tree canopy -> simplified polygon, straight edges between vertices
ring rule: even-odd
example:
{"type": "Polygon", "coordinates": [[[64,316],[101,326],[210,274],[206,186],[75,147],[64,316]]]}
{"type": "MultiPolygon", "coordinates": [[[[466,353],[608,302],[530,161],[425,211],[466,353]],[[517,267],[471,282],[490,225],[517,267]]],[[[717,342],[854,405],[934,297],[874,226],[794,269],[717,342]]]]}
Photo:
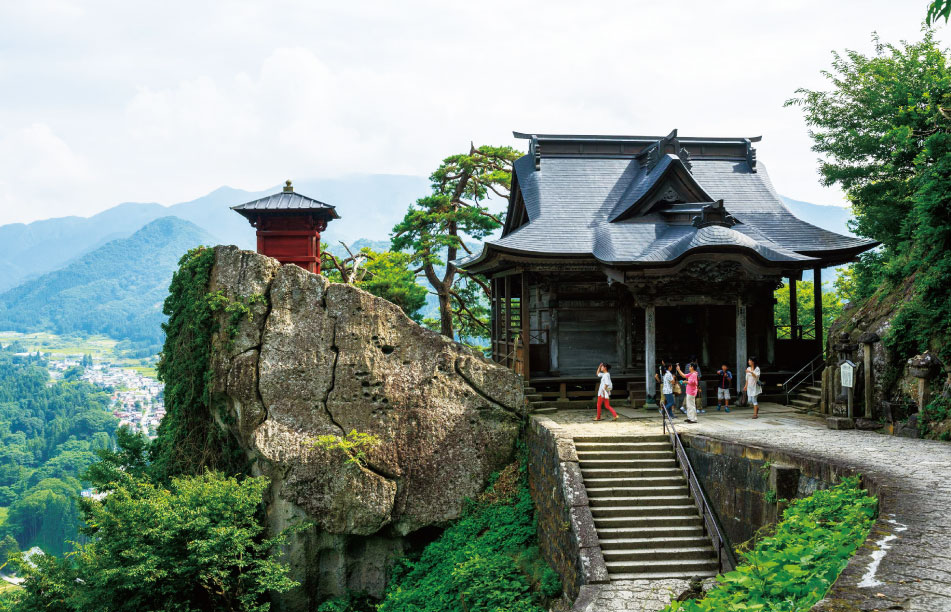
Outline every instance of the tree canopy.
{"type": "Polygon", "coordinates": [[[408,254],[390,251],[377,252],[367,246],[354,253],[347,244],[341,243],[347,253],[347,257],[335,257],[325,245],[321,249],[323,261],[322,273],[331,281],[353,284],[377,296],[388,300],[399,306],[405,314],[419,323],[422,319],[421,310],[426,302],[427,290],[416,282],[416,276],[410,268],[412,257],[408,254]]]}
{"type": "Polygon", "coordinates": [[[487,308],[484,303],[489,291],[485,280],[462,272],[452,263],[462,252],[471,253],[467,240],[483,240],[503,225],[503,215],[490,212],[487,202],[492,195],[507,200],[511,183],[512,163],[522,154],[510,147],[476,146],[472,145],[469,152],[446,157],[431,176],[432,194],[418,199],[394,228],[391,237],[392,250],[409,253],[412,262],[430,283],[439,301],[439,331],[449,337],[483,337],[488,335],[487,308]]]}

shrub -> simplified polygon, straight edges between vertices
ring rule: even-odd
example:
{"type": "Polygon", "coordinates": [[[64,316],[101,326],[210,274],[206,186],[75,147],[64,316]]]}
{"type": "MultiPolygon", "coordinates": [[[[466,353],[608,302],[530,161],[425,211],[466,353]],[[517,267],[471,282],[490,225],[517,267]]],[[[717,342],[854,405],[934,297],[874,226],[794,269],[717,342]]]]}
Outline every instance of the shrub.
{"type": "Polygon", "coordinates": [[[858,488],[858,477],[851,477],[831,489],[817,492],[809,498],[793,501],[772,536],[760,540],[753,550],[742,554],[742,563],[734,571],[718,577],[718,585],[699,601],[673,602],[664,612],[719,612],[729,610],[756,610],[762,612],[805,612],[822,599],[857,548],[866,538],[876,512],[877,500],[858,488]]]}
{"type": "Polygon", "coordinates": [[[446,529],[442,536],[425,548],[418,559],[402,559],[395,570],[378,612],[543,612],[543,597],[556,597],[561,591],[561,583],[556,573],[542,560],[537,546],[533,504],[528,491],[526,469],[523,462],[520,469],[511,466],[492,478],[493,485],[476,501],[471,501],[461,519],[446,529]]]}

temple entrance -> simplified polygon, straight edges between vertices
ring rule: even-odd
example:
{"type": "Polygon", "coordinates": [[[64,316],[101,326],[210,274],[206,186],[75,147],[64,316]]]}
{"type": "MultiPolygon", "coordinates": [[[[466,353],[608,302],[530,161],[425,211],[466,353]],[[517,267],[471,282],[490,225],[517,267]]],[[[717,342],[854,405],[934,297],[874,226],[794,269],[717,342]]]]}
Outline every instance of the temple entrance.
{"type": "Polygon", "coordinates": [[[683,306],[656,307],[656,359],[670,359],[675,363],[679,362],[685,370],[689,360],[696,359],[700,365],[702,372],[711,372],[724,363],[734,367],[736,348],[736,311],[734,306],[712,305],[687,305],[683,306]]]}

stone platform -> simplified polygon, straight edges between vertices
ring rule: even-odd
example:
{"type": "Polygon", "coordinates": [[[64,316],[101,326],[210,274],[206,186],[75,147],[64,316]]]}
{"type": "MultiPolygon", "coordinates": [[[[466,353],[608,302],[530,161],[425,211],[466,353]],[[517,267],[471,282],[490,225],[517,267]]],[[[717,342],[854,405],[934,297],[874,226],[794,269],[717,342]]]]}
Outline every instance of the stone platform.
{"type": "MultiPolygon", "coordinates": [[[[832,588],[826,600],[817,605],[815,610],[902,610],[925,611],[951,610],[951,447],[950,443],[895,437],[855,430],[837,431],[827,429],[824,419],[796,413],[792,408],[765,403],[761,406],[759,419],[751,419],[752,409],[738,409],[728,414],[708,409],[697,424],[687,424],[679,417],[675,426],[684,436],[697,435],[755,448],[765,453],[795,455],[833,465],[839,473],[861,473],[873,483],[880,500],[880,516],[866,542],[832,588]]],[[[647,583],[616,581],[601,587],[586,610],[635,610],[648,612],[660,609],[687,587],[686,581],[673,580],[647,583]]],[[[593,421],[594,410],[562,411],[546,416],[576,435],[608,434],[613,435],[657,433],[663,430],[659,415],[654,412],[621,408],[619,421],[593,421]]]]}

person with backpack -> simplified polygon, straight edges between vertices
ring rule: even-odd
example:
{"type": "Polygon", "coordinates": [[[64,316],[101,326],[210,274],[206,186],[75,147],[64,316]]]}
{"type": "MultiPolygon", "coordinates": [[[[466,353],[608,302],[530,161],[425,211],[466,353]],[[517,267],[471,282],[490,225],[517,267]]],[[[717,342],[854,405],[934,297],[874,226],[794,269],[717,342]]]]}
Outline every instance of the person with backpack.
{"type": "Polygon", "coordinates": [[[728,365],[724,363],[718,371],[717,376],[718,383],[717,388],[717,411],[721,411],[721,401],[726,413],[730,412],[729,402],[730,400],[730,391],[733,379],[733,373],[728,369],[728,365]]]}
{"type": "Polygon", "coordinates": [[[749,403],[753,405],[754,409],[753,419],[758,419],[758,396],[762,391],[761,380],[760,382],[761,371],[758,366],[756,357],[750,357],[748,360],[748,365],[746,369],[746,380],[743,389],[747,394],[749,403]]]}
{"type": "Polygon", "coordinates": [[[610,365],[602,362],[599,365],[596,373],[600,380],[597,399],[597,412],[595,421],[601,421],[601,411],[603,405],[612,414],[615,421],[618,419],[618,415],[611,406],[609,400],[612,389],[612,382],[610,374],[610,365]]]}

